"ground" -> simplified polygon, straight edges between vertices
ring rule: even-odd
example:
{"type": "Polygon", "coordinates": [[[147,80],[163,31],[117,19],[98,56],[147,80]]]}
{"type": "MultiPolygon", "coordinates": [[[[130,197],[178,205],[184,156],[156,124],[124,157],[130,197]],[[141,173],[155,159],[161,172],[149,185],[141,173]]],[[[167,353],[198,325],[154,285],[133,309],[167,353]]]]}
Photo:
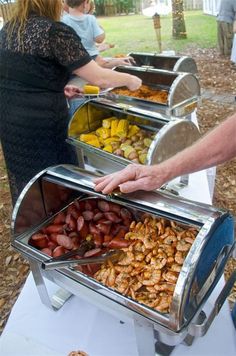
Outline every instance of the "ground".
{"type": "MultiPolygon", "coordinates": [[[[215,49],[200,50],[193,47],[181,55],[188,55],[192,57],[196,60],[198,66],[200,83],[202,91],[202,100],[199,105],[197,113],[201,131],[203,133],[216,126],[228,116],[236,111],[236,103],[235,99],[236,91],[236,68],[231,65],[229,60],[219,56],[215,49]]],[[[29,272],[29,268],[28,264],[16,251],[11,248],[10,241],[11,237],[10,230],[11,205],[6,172],[2,152],[0,151],[0,242],[0,278],[1,282],[0,289],[0,333],[2,332],[11,310],[20,292],[26,278],[29,272]]],[[[218,167],[217,172],[213,204],[218,207],[220,207],[230,210],[233,215],[236,216],[236,158],[232,161],[218,167]]],[[[225,274],[227,278],[232,270],[236,268],[236,259],[231,259],[226,268],[225,274]]],[[[232,303],[236,299],[236,285],[229,298],[232,303]]]]}

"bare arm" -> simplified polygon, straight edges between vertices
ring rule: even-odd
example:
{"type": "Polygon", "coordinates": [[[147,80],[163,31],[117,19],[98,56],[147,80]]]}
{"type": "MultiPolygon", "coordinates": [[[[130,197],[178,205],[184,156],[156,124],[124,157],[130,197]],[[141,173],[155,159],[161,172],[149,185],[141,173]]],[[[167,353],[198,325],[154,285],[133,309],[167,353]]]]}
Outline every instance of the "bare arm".
{"type": "Polygon", "coordinates": [[[97,37],[94,38],[94,42],[98,43],[102,43],[105,39],[105,32],[101,33],[103,34],[97,36],[97,37]]]}
{"type": "Polygon", "coordinates": [[[80,68],[74,71],[73,73],[85,80],[91,84],[98,86],[101,88],[118,87],[123,86],[127,86],[129,90],[136,90],[141,86],[142,82],[138,77],[125,73],[119,73],[110,69],[103,68],[94,61],[92,60],[87,64],[80,68]]]}
{"type": "Polygon", "coordinates": [[[95,180],[96,187],[96,191],[101,191],[105,194],[111,193],[116,188],[119,186],[122,192],[130,192],[138,190],[151,190],[159,188],[165,183],[179,176],[189,173],[191,173],[217,165],[231,159],[236,156],[236,113],[221,124],[190,147],[180,152],[171,158],[157,165],[150,166],[136,165],[130,165],[120,172],[112,174],[106,176],[95,180]]]}

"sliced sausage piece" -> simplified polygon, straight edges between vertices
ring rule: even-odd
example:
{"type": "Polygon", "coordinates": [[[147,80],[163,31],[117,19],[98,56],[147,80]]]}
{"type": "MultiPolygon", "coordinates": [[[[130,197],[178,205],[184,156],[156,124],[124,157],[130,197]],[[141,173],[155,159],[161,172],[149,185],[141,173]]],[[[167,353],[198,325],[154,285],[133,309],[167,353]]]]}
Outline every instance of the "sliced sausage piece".
{"type": "Polygon", "coordinates": [[[105,201],[101,200],[99,200],[97,204],[99,209],[103,212],[108,212],[110,210],[109,203],[105,201]]]}
{"type": "Polygon", "coordinates": [[[48,248],[52,250],[53,250],[58,246],[57,242],[49,241],[48,242],[48,248]]]}
{"type": "Polygon", "coordinates": [[[101,248],[96,248],[92,249],[86,252],[85,253],[83,257],[86,258],[92,257],[93,256],[97,256],[101,254],[102,250],[101,248]]]}
{"type": "Polygon", "coordinates": [[[107,247],[113,249],[118,249],[125,248],[129,246],[131,242],[127,240],[119,238],[115,238],[117,237],[113,238],[108,244],[107,247]]]}
{"type": "Polygon", "coordinates": [[[72,214],[67,214],[66,218],[66,222],[67,226],[66,229],[69,231],[76,231],[77,224],[76,220],[72,217],[72,214]]]}
{"type": "Polygon", "coordinates": [[[62,224],[62,226],[65,222],[66,216],[64,212],[59,212],[55,218],[53,222],[54,225],[62,224]]]}
{"type": "Polygon", "coordinates": [[[85,201],[85,210],[88,210],[93,211],[97,206],[97,200],[95,199],[87,199],[89,200],[85,201]]]}
{"type": "Polygon", "coordinates": [[[109,203],[109,207],[110,211],[115,213],[119,216],[120,214],[121,206],[117,204],[110,202],[109,203]]]}
{"type": "Polygon", "coordinates": [[[77,220],[77,230],[78,232],[81,231],[82,227],[83,229],[84,221],[84,217],[83,216],[79,216],[77,220]]]}
{"type": "Polygon", "coordinates": [[[121,222],[122,220],[116,213],[109,211],[111,212],[105,212],[104,215],[106,218],[112,222],[117,223],[121,222]]]}
{"type": "Polygon", "coordinates": [[[50,225],[46,227],[46,232],[50,234],[55,233],[63,233],[64,231],[64,225],[60,224],[52,224],[54,225],[50,225]]]}
{"type": "Polygon", "coordinates": [[[126,208],[122,208],[120,212],[120,215],[122,219],[126,219],[127,218],[131,220],[132,220],[132,216],[131,212],[127,209],[126,208]]]}
{"type": "Polygon", "coordinates": [[[100,234],[93,234],[93,240],[95,244],[96,247],[101,247],[103,243],[103,236],[100,234]]]}
{"type": "Polygon", "coordinates": [[[63,234],[58,234],[57,239],[58,245],[62,246],[67,249],[70,250],[73,248],[73,243],[72,239],[68,236],[63,234]]]}
{"type": "Polygon", "coordinates": [[[42,252],[48,255],[48,256],[52,256],[52,250],[49,248],[44,248],[40,251],[42,252]]]}
{"type": "Polygon", "coordinates": [[[85,221],[91,221],[93,219],[94,215],[94,214],[93,212],[89,210],[86,210],[82,212],[82,216],[83,216],[85,221]]]}
{"type": "Polygon", "coordinates": [[[103,218],[104,216],[104,214],[103,213],[99,211],[99,213],[98,211],[95,215],[94,213],[93,221],[95,221],[95,222],[103,218]]]}
{"type": "Polygon", "coordinates": [[[87,223],[85,221],[82,228],[79,232],[79,235],[82,240],[84,240],[87,236],[89,233],[89,228],[87,223]]]}
{"type": "Polygon", "coordinates": [[[89,225],[89,230],[90,234],[94,235],[96,234],[100,234],[100,231],[97,227],[94,222],[90,222],[89,225]]]}
{"type": "Polygon", "coordinates": [[[29,241],[29,244],[33,246],[41,249],[44,248],[48,247],[48,240],[47,235],[39,233],[37,233],[33,235],[32,236],[29,241]]]}
{"type": "Polygon", "coordinates": [[[53,257],[57,257],[62,255],[65,254],[65,250],[66,251],[64,247],[62,246],[58,246],[53,250],[52,255],[53,257]]]}
{"type": "Polygon", "coordinates": [[[96,227],[99,231],[100,232],[106,235],[109,235],[111,227],[111,225],[109,224],[100,223],[96,225],[96,227]]]}

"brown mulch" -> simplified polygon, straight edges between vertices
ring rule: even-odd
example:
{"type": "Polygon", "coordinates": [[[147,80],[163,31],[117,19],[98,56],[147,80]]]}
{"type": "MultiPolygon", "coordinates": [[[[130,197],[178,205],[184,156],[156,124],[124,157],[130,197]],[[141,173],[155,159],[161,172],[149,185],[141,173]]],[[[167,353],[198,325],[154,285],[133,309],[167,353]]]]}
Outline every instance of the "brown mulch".
{"type": "MultiPolygon", "coordinates": [[[[11,248],[10,241],[10,224],[11,208],[9,191],[2,153],[0,150],[0,278],[1,282],[0,287],[0,334],[3,329],[12,308],[19,294],[29,272],[29,268],[28,264],[16,251],[11,248]]],[[[199,71],[199,77],[201,88],[209,90],[217,94],[227,93],[236,95],[236,69],[230,66],[230,61],[224,58],[220,57],[215,49],[197,49],[193,47],[181,54],[192,56],[196,60],[199,71]]],[[[218,207],[222,207],[231,211],[234,216],[236,216],[236,159],[218,167],[217,172],[215,191],[213,204],[218,207]]],[[[217,125],[236,110],[236,105],[233,103],[227,104],[220,101],[208,100],[203,99],[198,108],[198,118],[202,134],[206,132],[217,125]]],[[[226,268],[225,274],[227,278],[231,271],[236,268],[236,259],[231,259],[226,268]]],[[[232,301],[236,300],[236,286],[229,299],[232,301]]]]}

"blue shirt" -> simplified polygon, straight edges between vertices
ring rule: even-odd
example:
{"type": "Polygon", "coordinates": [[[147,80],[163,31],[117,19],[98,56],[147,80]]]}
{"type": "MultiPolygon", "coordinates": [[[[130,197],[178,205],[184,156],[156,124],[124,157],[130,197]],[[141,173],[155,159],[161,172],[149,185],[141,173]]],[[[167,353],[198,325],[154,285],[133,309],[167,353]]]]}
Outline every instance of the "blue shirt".
{"type": "Polygon", "coordinates": [[[221,0],[219,11],[217,18],[218,21],[229,23],[234,23],[232,22],[236,21],[236,0],[221,0]]]}
{"type": "Polygon", "coordinates": [[[63,22],[74,29],[81,39],[82,44],[90,55],[91,56],[97,56],[99,52],[95,44],[95,38],[100,35],[104,33],[103,29],[100,27],[94,15],[87,14],[80,16],[73,16],[69,14],[65,14],[62,19],[62,23],[63,22]]]}

